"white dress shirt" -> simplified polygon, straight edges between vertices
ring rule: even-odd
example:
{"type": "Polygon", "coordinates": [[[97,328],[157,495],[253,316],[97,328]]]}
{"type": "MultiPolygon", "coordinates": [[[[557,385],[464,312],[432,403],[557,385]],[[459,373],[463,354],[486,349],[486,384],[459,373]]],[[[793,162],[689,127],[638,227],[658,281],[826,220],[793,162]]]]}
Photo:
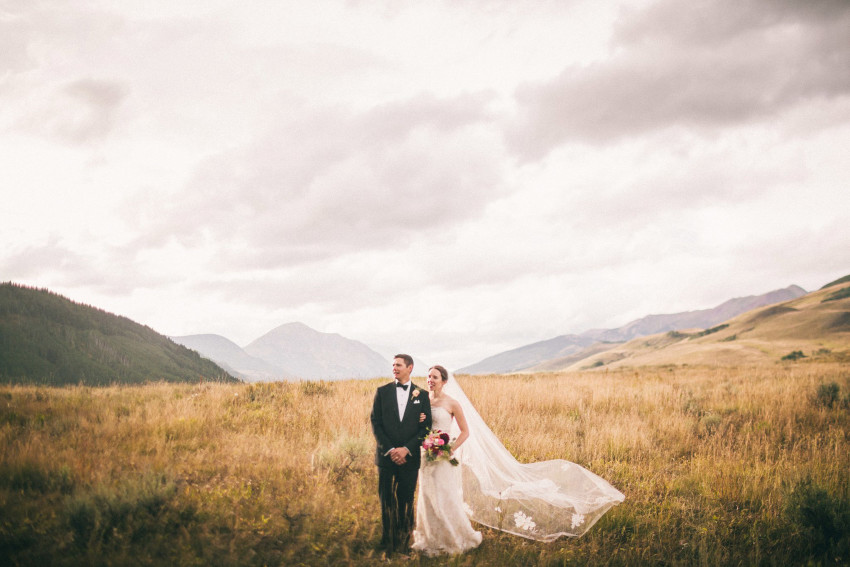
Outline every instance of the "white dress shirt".
{"type": "MultiPolygon", "coordinates": [[[[410,392],[412,387],[412,381],[407,381],[407,389],[396,387],[396,391],[399,414],[399,418],[400,422],[403,419],[410,392]]],[[[399,383],[397,379],[395,383],[399,383]]]]}

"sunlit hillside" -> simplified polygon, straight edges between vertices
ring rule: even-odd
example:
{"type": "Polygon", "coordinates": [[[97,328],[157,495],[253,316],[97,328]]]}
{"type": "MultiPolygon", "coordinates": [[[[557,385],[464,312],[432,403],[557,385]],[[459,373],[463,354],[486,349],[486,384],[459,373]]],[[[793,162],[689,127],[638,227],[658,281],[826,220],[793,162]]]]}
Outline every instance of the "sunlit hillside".
{"type": "Polygon", "coordinates": [[[3,565],[209,565],[213,566],[354,565],[483,565],[487,566],[574,565],[845,565],[850,555],[850,377],[847,365],[800,361],[745,368],[666,368],[554,374],[460,376],[459,381],[494,431],[521,462],[563,458],[579,463],[607,479],[627,496],[582,537],[544,544],[483,528],[483,546],[451,561],[420,557],[384,559],[377,550],[380,521],[369,412],[378,380],[362,381],[88,387],[1,386],[0,391],[0,561],[3,565]]]}
{"type": "Polygon", "coordinates": [[[777,362],[784,357],[799,358],[805,357],[826,361],[850,361],[850,282],[845,281],[795,299],[747,312],[713,328],[675,331],[639,338],[620,345],[595,345],[594,349],[560,361],[551,361],[545,366],[545,370],[609,369],[627,367],[669,365],[710,365],[731,366],[777,362]]]}

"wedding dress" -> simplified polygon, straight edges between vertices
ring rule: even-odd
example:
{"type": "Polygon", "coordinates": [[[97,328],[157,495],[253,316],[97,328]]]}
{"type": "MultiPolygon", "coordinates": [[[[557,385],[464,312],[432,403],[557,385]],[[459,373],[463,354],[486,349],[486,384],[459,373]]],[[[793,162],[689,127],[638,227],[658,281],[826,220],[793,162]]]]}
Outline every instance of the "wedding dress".
{"type": "MultiPolygon", "coordinates": [[[[442,554],[458,554],[478,546],[482,540],[482,534],[474,530],[464,505],[461,481],[461,468],[444,460],[428,461],[423,458],[419,478],[419,494],[416,509],[416,525],[412,548],[431,556],[442,554]]],[[[442,407],[432,407],[432,430],[450,431],[454,420],[451,413],[442,407]]]]}
{"type": "MultiPolygon", "coordinates": [[[[561,536],[581,536],[610,508],[624,501],[624,495],[602,478],[577,464],[561,459],[531,463],[519,463],[492,432],[475,409],[454,377],[450,376],[442,391],[459,402],[469,427],[469,437],[455,454],[461,466],[448,468],[462,476],[462,501],[457,497],[457,505],[465,508],[471,519],[480,524],[523,537],[543,541],[552,541],[561,536]]],[[[448,431],[453,438],[458,435],[459,429],[455,422],[448,431]]],[[[452,496],[447,493],[442,501],[447,505],[452,496]]],[[[433,418],[436,424],[437,416],[435,412],[433,418]]]]}

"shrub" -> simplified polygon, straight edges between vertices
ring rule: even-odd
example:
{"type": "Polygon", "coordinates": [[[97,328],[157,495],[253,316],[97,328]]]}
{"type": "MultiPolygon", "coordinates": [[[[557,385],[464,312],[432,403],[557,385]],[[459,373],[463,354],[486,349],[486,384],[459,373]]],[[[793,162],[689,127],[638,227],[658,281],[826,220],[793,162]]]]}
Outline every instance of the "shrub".
{"type": "Polygon", "coordinates": [[[722,324],[720,325],[706,329],[695,334],[690,338],[696,338],[704,336],[718,332],[728,327],[728,324],[722,324]]]}
{"type": "Polygon", "coordinates": [[[160,532],[172,533],[178,524],[172,507],[176,489],[173,483],[164,478],[153,475],[127,481],[115,488],[101,487],[92,491],[82,491],[67,498],[65,504],[65,522],[78,548],[84,551],[98,553],[106,545],[114,544],[121,540],[144,542],[160,532]]]}
{"type": "Polygon", "coordinates": [[[821,301],[823,302],[834,301],[850,297],[850,287],[847,287],[832,293],[828,296],[821,301]]]}
{"type": "Polygon", "coordinates": [[[840,387],[835,381],[827,384],[822,384],[818,386],[815,400],[817,405],[824,407],[831,408],[839,401],[839,397],[840,387]]]}
{"type": "Polygon", "coordinates": [[[53,491],[58,491],[68,495],[73,489],[75,482],[69,466],[63,465],[56,468],[52,468],[33,462],[25,461],[16,463],[0,463],[0,487],[7,487],[13,490],[25,492],[46,493],[53,491]]]}
{"type": "Polygon", "coordinates": [[[793,361],[801,358],[805,358],[806,356],[802,351],[798,350],[796,350],[782,357],[782,360],[789,360],[793,361]]]}
{"type": "Polygon", "coordinates": [[[799,538],[800,545],[811,547],[808,551],[818,557],[838,562],[850,552],[850,503],[847,499],[832,495],[826,490],[807,478],[793,487],[787,500],[785,512],[788,518],[806,537],[799,538]]]}
{"type": "Polygon", "coordinates": [[[328,396],[332,394],[334,390],[332,385],[324,381],[302,381],[300,384],[301,393],[307,396],[328,396]]]}
{"type": "Polygon", "coordinates": [[[720,416],[715,414],[708,414],[701,417],[699,421],[698,432],[705,434],[714,434],[719,428],[721,426],[722,420],[720,416]]]}

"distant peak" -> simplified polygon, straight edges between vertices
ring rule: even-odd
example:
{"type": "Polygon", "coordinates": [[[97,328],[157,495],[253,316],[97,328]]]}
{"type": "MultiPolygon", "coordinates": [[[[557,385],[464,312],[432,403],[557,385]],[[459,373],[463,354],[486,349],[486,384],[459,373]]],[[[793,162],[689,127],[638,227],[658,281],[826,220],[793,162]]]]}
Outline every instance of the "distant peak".
{"type": "Polygon", "coordinates": [[[277,327],[278,328],[310,328],[305,324],[301,322],[300,322],[294,321],[296,322],[291,322],[285,323],[277,327]]]}

